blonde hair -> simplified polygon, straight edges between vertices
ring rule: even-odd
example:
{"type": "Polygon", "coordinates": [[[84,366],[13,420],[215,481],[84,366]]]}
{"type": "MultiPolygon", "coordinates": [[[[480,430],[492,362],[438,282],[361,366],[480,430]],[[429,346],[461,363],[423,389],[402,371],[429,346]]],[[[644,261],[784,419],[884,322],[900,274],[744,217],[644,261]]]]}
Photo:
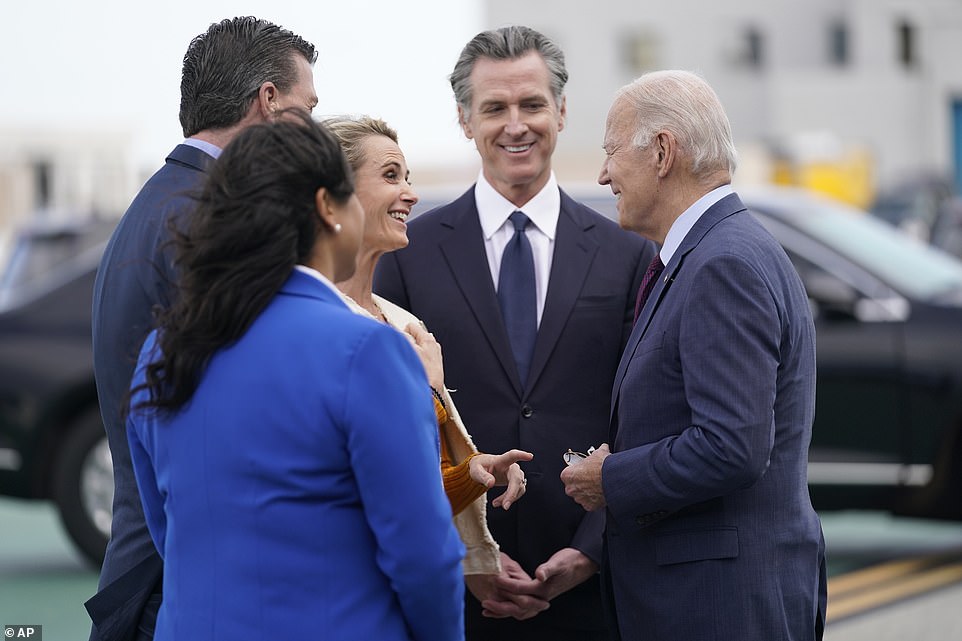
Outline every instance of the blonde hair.
{"type": "Polygon", "coordinates": [[[397,132],[384,121],[380,119],[365,115],[357,116],[337,116],[326,119],[322,122],[338,140],[345,155],[352,169],[356,170],[364,163],[363,141],[370,136],[384,136],[397,143],[398,139],[397,132]]]}

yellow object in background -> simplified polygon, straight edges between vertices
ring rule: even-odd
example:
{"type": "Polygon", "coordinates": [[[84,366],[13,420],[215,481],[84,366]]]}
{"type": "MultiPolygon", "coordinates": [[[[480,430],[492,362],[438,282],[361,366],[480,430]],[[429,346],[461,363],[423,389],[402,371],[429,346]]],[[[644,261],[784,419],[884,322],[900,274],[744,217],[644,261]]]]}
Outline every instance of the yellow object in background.
{"type": "Polygon", "coordinates": [[[797,162],[784,158],[778,160],[773,164],[772,180],[776,184],[804,187],[827,195],[862,209],[868,208],[874,198],[873,163],[871,155],[865,150],[858,149],[846,152],[843,156],[837,159],[822,159],[805,162],[797,162]]]}

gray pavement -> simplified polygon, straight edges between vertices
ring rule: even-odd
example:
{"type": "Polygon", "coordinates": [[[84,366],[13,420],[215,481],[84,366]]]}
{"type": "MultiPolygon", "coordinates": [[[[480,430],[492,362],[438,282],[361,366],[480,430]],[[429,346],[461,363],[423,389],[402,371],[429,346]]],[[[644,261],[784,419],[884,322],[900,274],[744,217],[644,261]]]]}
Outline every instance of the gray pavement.
{"type": "Polygon", "coordinates": [[[823,641],[962,641],[962,583],[952,586],[915,598],[834,623],[829,623],[823,641]]]}
{"type": "MultiPolygon", "coordinates": [[[[962,550],[962,523],[899,518],[883,513],[840,512],[821,515],[825,535],[830,576],[867,566],[903,558],[915,558],[962,550]]],[[[823,641],[962,641],[962,583],[955,584],[837,621],[829,621],[823,641]]],[[[830,591],[829,600],[831,608],[832,596],[830,591]]]]}
{"type": "Polygon", "coordinates": [[[98,572],[82,561],[65,534],[53,504],[0,499],[0,625],[42,625],[43,641],[85,641],[89,634],[90,622],[82,603],[96,591],[98,572]]]}
{"type": "MultiPolygon", "coordinates": [[[[97,572],[82,561],[65,534],[53,505],[39,502],[26,502],[0,498],[0,624],[43,625],[43,641],[85,641],[89,630],[89,620],[81,603],[96,591],[97,572]]],[[[962,523],[946,523],[894,518],[881,513],[838,513],[822,515],[828,550],[830,574],[837,574],[887,560],[962,549],[962,523]]],[[[830,621],[824,641],[962,641],[962,582],[929,593],[837,621],[830,621]]]]}

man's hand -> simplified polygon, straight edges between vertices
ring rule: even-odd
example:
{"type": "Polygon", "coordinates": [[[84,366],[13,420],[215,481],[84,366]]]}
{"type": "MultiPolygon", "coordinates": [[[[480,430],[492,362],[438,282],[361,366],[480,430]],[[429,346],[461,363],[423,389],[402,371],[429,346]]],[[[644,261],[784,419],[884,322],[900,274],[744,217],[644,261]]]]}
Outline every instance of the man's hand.
{"type": "Polygon", "coordinates": [[[513,617],[520,620],[528,619],[547,609],[551,600],[586,580],[598,571],[598,565],[575,548],[563,548],[536,569],[533,579],[512,559],[502,552],[502,572],[499,576],[485,575],[470,575],[465,578],[468,588],[482,604],[484,616],[495,618],[513,617]]]}
{"type": "Polygon", "coordinates": [[[562,548],[535,570],[535,576],[545,587],[545,596],[550,600],[580,584],[599,571],[598,565],[588,557],[578,550],[573,548],[562,548]]]}
{"type": "Polygon", "coordinates": [[[517,461],[532,461],[533,454],[520,450],[514,449],[499,455],[482,454],[472,457],[469,463],[469,472],[472,479],[488,488],[507,485],[506,491],[491,501],[494,507],[502,507],[506,510],[526,492],[526,478],[517,461]]]}
{"type": "Polygon", "coordinates": [[[467,575],[464,579],[469,590],[481,603],[483,616],[494,618],[502,618],[513,617],[520,620],[528,619],[547,609],[550,605],[547,600],[531,593],[515,589],[515,586],[537,584],[521,567],[518,563],[502,552],[501,557],[502,571],[500,575],[467,575]],[[512,589],[504,589],[501,582],[506,582],[512,589]]]}
{"type": "Polygon", "coordinates": [[[499,588],[506,592],[533,595],[547,602],[585,581],[599,570],[597,564],[577,549],[566,547],[557,552],[535,570],[535,578],[530,578],[526,574],[522,577],[508,576],[499,576],[497,581],[499,588]]]}
{"type": "Polygon", "coordinates": [[[601,444],[590,456],[579,462],[569,466],[562,470],[560,477],[565,486],[565,492],[587,511],[591,511],[605,507],[606,503],[602,485],[602,468],[603,462],[610,452],[607,444],[601,444]]]}

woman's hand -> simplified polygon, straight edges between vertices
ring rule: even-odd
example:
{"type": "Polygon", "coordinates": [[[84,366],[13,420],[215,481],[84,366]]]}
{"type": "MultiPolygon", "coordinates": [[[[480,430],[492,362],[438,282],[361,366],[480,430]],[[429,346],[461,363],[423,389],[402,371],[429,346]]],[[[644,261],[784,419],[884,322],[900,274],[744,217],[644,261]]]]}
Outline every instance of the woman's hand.
{"type": "Polygon", "coordinates": [[[429,384],[432,388],[441,392],[444,388],[444,382],[443,361],[441,347],[432,334],[421,325],[416,323],[410,323],[404,328],[415,350],[419,357],[425,370],[429,384]]]}
{"type": "Polygon", "coordinates": [[[507,486],[506,490],[492,501],[493,507],[502,507],[506,510],[526,492],[526,479],[517,461],[530,461],[533,457],[532,453],[520,450],[514,449],[499,455],[487,454],[479,454],[471,458],[469,465],[469,472],[472,479],[488,488],[496,486],[507,486]]]}

